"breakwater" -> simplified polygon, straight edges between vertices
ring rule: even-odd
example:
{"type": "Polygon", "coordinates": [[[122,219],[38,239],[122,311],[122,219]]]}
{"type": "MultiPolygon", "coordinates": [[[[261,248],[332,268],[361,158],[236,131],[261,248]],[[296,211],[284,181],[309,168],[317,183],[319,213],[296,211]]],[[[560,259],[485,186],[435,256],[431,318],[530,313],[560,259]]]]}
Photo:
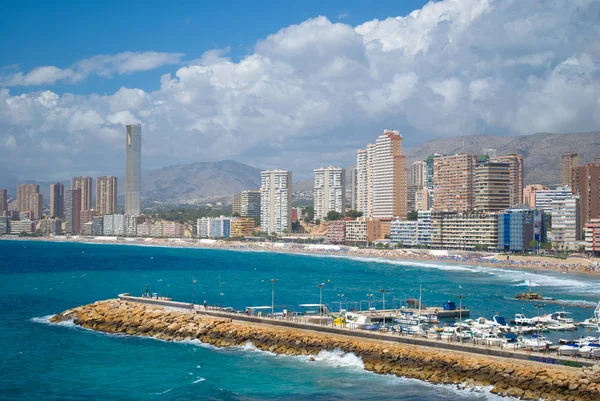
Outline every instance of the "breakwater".
{"type": "Polygon", "coordinates": [[[82,327],[108,333],[145,336],[171,341],[196,339],[218,347],[240,346],[250,342],[260,350],[287,355],[315,355],[324,350],[339,350],[356,355],[362,359],[366,370],[382,374],[390,374],[424,380],[432,383],[463,384],[474,386],[493,386],[492,392],[526,399],[569,400],[600,400],[600,365],[580,369],[538,364],[532,362],[514,361],[450,351],[443,351],[408,345],[365,339],[354,339],[347,336],[314,332],[305,330],[277,327],[265,324],[238,322],[227,319],[172,310],[163,307],[119,300],[106,300],[68,310],[52,317],[51,322],[70,320],[82,327]]]}

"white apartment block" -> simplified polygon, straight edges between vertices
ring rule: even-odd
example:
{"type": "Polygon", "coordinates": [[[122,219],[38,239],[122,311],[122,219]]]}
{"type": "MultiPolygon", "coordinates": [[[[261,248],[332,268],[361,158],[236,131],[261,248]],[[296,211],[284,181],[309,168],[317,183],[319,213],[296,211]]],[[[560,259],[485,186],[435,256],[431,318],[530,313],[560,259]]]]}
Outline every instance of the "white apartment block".
{"type": "MultiPolygon", "coordinates": [[[[555,248],[562,248],[570,250],[577,250],[577,243],[581,238],[582,223],[581,218],[581,201],[579,195],[571,195],[564,198],[557,198],[553,199],[551,204],[552,226],[552,243],[555,248]]],[[[537,192],[536,199],[537,201],[537,192]]]]}
{"type": "Polygon", "coordinates": [[[417,241],[419,245],[425,246],[429,246],[431,242],[431,211],[427,210],[418,210],[418,219],[417,221],[418,225],[417,229],[418,237],[417,241]]]}
{"type": "Polygon", "coordinates": [[[498,229],[497,214],[493,213],[473,213],[439,212],[431,214],[431,246],[437,248],[463,250],[474,250],[478,248],[479,250],[497,249],[498,239],[498,229]]]}
{"type": "Polygon", "coordinates": [[[315,219],[324,220],[330,211],[335,211],[343,215],[345,212],[345,174],[343,168],[329,166],[331,167],[314,169],[314,192],[313,194],[315,219]]]}
{"type": "Polygon", "coordinates": [[[572,195],[571,187],[567,186],[562,187],[558,187],[553,190],[548,189],[546,190],[535,190],[535,209],[542,210],[546,213],[552,213],[552,204],[553,200],[563,200],[572,195]]]}
{"type": "Polygon", "coordinates": [[[215,238],[230,237],[230,230],[232,217],[221,216],[217,218],[205,217],[197,219],[197,233],[198,237],[203,238],[215,238]]]}
{"type": "Polygon", "coordinates": [[[401,243],[406,246],[414,246],[418,245],[418,222],[409,220],[392,220],[390,223],[390,241],[396,243],[401,243]]]}
{"type": "Polygon", "coordinates": [[[137,228],[137,218],[134,216],[125,215],[127,216],[124,216],[124,226],[125,236],[132,237],[136,236],[138,235],[137,228]]]}
{"type": "MultiPolygon", "coordinates": [[[[356,210],[363,213],[364,217],[370,215],[369,204],[370,188],[369,175],[369,168],[368,149],[357,150],[356,186],[355,193],[356,201],[356,210]]],[[[367,144],[368,148],[374,145],[368,145],[367,144]]]]}
{"type": "Polygon", "coordinates": [[[408,179],[408,185],[413,185],[419,187],[425,187],[427,182],[427,163],[424,161],[415,161],[409,166],[408,179]]]}
{"type": "Polygon", "coordinates": [[[260,190],[261,196],[261,231],[269,233],[275,233],[279,234],[291,231],[292,182],[292,172],[283,170],[270,170],[261,172],[261,186],[260,190]]]}
{"type": "Polygon", "coordinates": [[[106,215],[102,216],[103,220],[103,231],[104,235],[111,236],[125,236],[125,215],[119,215],[115,214],[113,215],[106,215]]]}

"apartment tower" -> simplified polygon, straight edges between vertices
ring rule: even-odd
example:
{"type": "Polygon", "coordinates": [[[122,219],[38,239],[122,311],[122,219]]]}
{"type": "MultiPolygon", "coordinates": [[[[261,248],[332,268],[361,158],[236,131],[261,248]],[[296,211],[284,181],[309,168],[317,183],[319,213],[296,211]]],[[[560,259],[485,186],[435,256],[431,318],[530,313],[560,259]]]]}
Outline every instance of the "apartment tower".
{"type": "Polygon", "coordinates": [[[261,186],[260,190],[261,196],[261,231],[265,232],[269,234],[274,233],[279,234],[291,231],[292,179],[292,172],[278,169],[261,172],[261,186]]]}
{"type": "Polygon", "coordinates": [[[126,166],[125,189],[125,215],[140,216],[141,179],[141,124],[126,125],[126,166]]]}
{"type": "Polygon", "coordinates": [[[65,234],[75,235],[80,233],[81,199],[81,189],[70,189],[65,191],[65,234]]]}
{"type": "Polygon", "coordinates": [[[511,197],[510,163],[489,162],[480,165],[475,170],[475,180],[474,184],[475,196],[475,209],[480,212],[495,212],[506,209],[510,207],[511,197]]]}
{"type": "Polygon", "coordinates": [[[8,211],[8,201],[7,190],[3,188],[0,188],[0,217],[5,216],[7,215],[8,211]]]}
{"type": "Polygon", "coordinates": [[[64,218],[64,185],[60,183],[55,183],[50,185],[50,218],[64,218]]]}
{"type": "Polygon", "coordinates": [[[511,155],[496,157],[489,160],[493,162],[505,163],[509,163],[510,193],[510,206],[512,207],[523,204],[524,172],[524,156],[517,154],[509,154],[511,155]]]}
{"type": "Polygon", "coordinates": [[[96,211],[98,216],[115,214],[117,210],[117,178],[113,176],[104,176],[96,178],[96,211]]]}
{"type": "Polygon", "coordinates": [[[72,182],[71,189],[77,189],[81,190],[81,203],[80,210],[92,210],[92,178],[87,176],[80,176],[72,178],[72,182]]]}
{"type": "Polygon", "coordinates": [[[473,210],[475,205],[474,177],[475,169],[478,163],[478,156],[471,154],[459,154],[457,155],[434,158],[434,200],[433,207],[435,211],[468,212],[473,210]]]}
{"type": "Polygon", "coordinates": [[[33,195],[39,193],[39,185],[35,184],[22,184],[17,186],[17,209],[19,212],[28,211],[34,211],[33,202],[33,195]]]}
{"type": "Polygon", "coordinates": [[[600,166],[596,165],[593,162],[581,167],[574,168],[572,178],[573,179],[571,188],[574,194],[579,195],[581,199],[581,206],[582,224],[584,225],[588,223],[593,219],[600,218],[600,166]]]}
{"type": "Polygon", "coordinates": [[[562,155],[562,184],[563,186],[567,185],[571,185],[572,179],[573,169],[579,167],[579,157],[577,153],[572,152],[566,153],[562,155]]]}
{"type": "Polygon", "coordinates": [[[335,211],[343,215],[345,212],[345,173],[343,168],[330,166],[330,167],[314,169],[314,192],[313,194],[315,219],[323,220],[330,211],[335,211]]]}

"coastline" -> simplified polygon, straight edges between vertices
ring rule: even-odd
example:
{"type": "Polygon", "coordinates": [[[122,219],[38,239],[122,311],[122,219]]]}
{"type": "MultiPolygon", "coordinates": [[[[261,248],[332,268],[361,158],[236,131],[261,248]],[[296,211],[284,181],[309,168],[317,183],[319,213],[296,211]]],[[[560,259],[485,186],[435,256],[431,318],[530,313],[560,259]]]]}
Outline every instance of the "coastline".
{"type": "Polygon", "coordinates": [[[545,256],[533,255],[527,256],[513,255],[507,260],[505,255],[491,253],[442,250],[402,249],[381,249],[371,248],[367,249],[334,245],[297,244],[262,242],[248,242],[213,240],[206,240],[187,238],[149,238],[85,237],[67,237],[63,236],[49,237],[16,237],[0,236],[0,240],[19,241],[29,241],[81,243],[99,245],[128,245],[154,247],[165,247],[277,253],[346,258],[361,258],[374,261],[404,261],[426,265],[464,265],[468,266],[518,270],[526,270],[544,272],[552,272],[584,274],[600,276],[600,259],[572,257],[565,259],[557,259],[545,256]]]}

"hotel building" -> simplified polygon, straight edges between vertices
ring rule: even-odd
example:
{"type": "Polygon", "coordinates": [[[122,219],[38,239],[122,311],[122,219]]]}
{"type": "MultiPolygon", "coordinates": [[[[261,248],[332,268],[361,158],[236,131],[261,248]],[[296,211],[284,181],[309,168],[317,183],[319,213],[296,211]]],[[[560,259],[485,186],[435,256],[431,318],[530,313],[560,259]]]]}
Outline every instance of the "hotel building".
{"type": "Polygon", "coordinates": [[[345,172],[343,168],[329,166],[331,167],[314,169],[314,190],[313,194],[314,210],[315,219],[324,220],[330,211],[334,211],[343,215],[345,212],[345,172]]]}
{"type": "Polygon", "coordinates": [[[507,163],[493,162],[487,162],[476,167],[474,176],[475,176],[474,188],[475,192],[475,209],[480,212],[491,212],[503,210],[510,207],[511,198],[510,165],[507,163]]]}
{"type": "Polygon", "coordinates": [[[434,211],[443,211],[468,212],[473,210],[475,206],[474,178],[475,170],[478,164],[478,156],[473,154],[459,154],[457,155],[440,157],[434,159],[434,211]]]}
{"type": "Polygon", "coordinates": [[[562,154],[562,185],[564,186],[573,184],[572,183],[573,169],[579,167],[579,154],[573,152],[569,153],[562,154]]]}
{"type": "Polygon", "coordinates": [[[261,196],[261,231],[265,232],[269,234],[273,233],[280,234],[291,231],[292,179],[292,172],[283,170],[270,170],[261,172],[261,186],[260,190],[261,196]]]}
{"type": "Polygon", "coordinates": [[[96,179],[96,208],[98,215],[116,214],[117,210],[117,178],[113,176],[103,176],[96,179]]]}
{"type": "Polygon", "coordinates": [[[81,191],[81,204],[79,210],[88,210],[92,209],[92,181],[91,177],[85,176],[81,176],[72,178],[72,182],[71,189],[77,190],[77,189],[81,191]]]}

